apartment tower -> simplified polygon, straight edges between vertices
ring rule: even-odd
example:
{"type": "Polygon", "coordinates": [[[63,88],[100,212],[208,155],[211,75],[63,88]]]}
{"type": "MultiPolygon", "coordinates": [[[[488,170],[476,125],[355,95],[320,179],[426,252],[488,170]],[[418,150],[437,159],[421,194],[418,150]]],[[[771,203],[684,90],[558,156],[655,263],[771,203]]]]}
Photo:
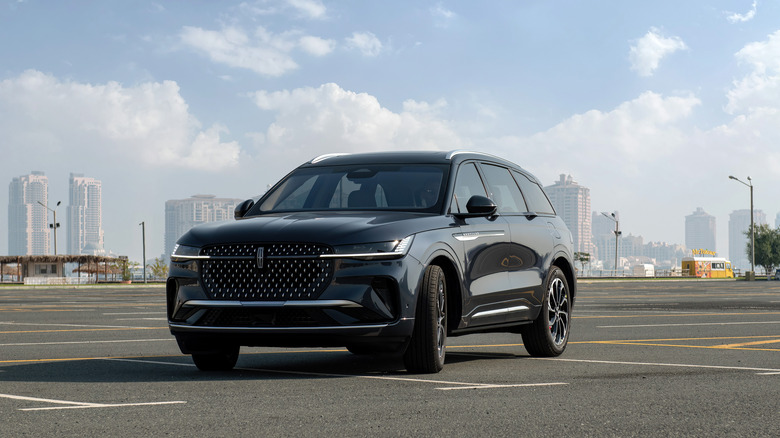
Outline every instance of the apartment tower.
{"type": "Polygon", "coordinates": [[[50,237],[48,216],[49,212],[45,206],[48,201],[48,178],[41,171],[34,171],[30,174],[13,178],[9,186],[8,227],[8,255],[48,255],[50,251],[50,237]]]}

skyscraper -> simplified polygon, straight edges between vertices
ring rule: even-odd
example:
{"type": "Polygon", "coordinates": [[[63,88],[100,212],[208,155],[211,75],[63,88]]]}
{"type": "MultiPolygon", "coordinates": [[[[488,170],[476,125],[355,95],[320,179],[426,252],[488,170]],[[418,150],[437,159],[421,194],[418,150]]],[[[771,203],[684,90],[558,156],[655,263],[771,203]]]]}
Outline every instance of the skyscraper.
{"type": "Polygon", "coordinates": [[[685,245],[689,250],[696,249],[704,249],[716,252],[716,218],[708,214],[699,206],[691,215],[686,216],[685,223],[685,245]]]}
{"type": "Polygon", "coordinates": [[[33,171],[31,174],[13,178],[9,186],[8,229],[8,255],[49,255],[50,246],[48,210],[38,202],[48,204],[48,179],[43,172],[33,171]]]}
{"type": "Polygon", "coordinates": [[[570,175],[560,174],[560,180],[550,186],[544,188],[557,213],[571,231],[574,242],[574,251],[589,253],[594,256],[591,229],[590,194],[589,189],[576,183],[570,175]]]}
{"type": "Polygon", "coordinates": [[[189,198],[177,200],[168,200],[165,205],[165,254],[169,256],[172,252],[178,238],[194,226],[210,222],[232,220],[235,207],[244,199],[217,198],[213,195],[195,195],[189,198]]]}
{"type": "MultiPolygon", "coordinates": [[[[729,258],[734,268],[745,271],[750,269],[751,261],[746,252],[747,244],[749,237],[744,233],[749,231],[750,227],[750,209],[734,210],[729,217],[729,258]]],[[[754,210],[754,221],[755,225],[766,224],[766,215],[760,210],[754,210]]]]}
{"type": "Polygon", "coordinates": [[[67,208],[67,215],[68,219],[67,230],[68,243],[67,250],[68,254],[78,255],[85,251],[93,255],[98,255],[103,252],[104,236],[102,225],[102,186],[101,181],[79,174],[71,173],[69,181],[69,204],[67,208]]]}

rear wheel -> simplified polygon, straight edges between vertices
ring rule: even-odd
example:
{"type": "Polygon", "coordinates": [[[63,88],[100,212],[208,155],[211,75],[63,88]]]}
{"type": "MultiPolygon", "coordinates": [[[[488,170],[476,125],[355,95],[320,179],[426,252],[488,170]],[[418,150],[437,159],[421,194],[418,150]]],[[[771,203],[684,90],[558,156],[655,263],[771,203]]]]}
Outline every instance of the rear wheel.
{"type": "Polygon", "coordinates": [[[439,266],[430,265],[425,272],[415,316],[415,322],[412,336],[409,344],[404,354],[404,361],[407,371],[414,373],[438,373],[443,367],[444,363],[447,332],[447,309],[446,298],[447,290],[446,279],[443,271],[439,266]]]}
{"type": "Polygon", "coordinates": [[[522,327],[522,337],[525,348],[531,356],[548,357],[558,356],[563,353],[568,343],[571,308],[571,294],[568,283],[562,271],[554,265],[549,272],[546,284],[544,300],[542,310],[536,320],[532,324],[522,327]]]}
{"type": "Polygon", "coordinates": [[[240,347],[236,346],[214,353],[193,353],[192,356],[193,361],[199,370],[204,371],[228,371],[233,369],[238,359],[240,347]]]}

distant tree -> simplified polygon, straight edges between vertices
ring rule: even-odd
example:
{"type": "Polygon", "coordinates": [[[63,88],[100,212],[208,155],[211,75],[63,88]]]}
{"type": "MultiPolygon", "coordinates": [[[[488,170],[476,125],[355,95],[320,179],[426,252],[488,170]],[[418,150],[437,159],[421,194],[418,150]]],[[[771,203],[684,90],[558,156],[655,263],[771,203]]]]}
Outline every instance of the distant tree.
{"type": "Polygon", "coordinates": [[[590,254],[585,252],[575,252],[574,256],[576,262],[580,262],[581,264],[581,269],[584,273],[584,267],[586,263],[589,263],[590,259],[590,254]]]}
{"type": "MultiPolygon", "coordinates": [[[[780,266],[780,229],[771,229],[767,224],[754,225],[755,243],[755,264],[764,268],[766,273],[771,274],[776,266],[780,266]]],[[[749,260],[751,257],[752,247],[750,237],[750,229],[744,233],[748,238],[746,249],[746,253],[749,260]]]]}
{"type": "Polygon", "coordinates": [[[159,257],[154,259],[154,264],[147,266],[150,268],[153,278],[159,279],[163,279],[167,277],[168,273],[168,266],[162,258],[159,257]]]}

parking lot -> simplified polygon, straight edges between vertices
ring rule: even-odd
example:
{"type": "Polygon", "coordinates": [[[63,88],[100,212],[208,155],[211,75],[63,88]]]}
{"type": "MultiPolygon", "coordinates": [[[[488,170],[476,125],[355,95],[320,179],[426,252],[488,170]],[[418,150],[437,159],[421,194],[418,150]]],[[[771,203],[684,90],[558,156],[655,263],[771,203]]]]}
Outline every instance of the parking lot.
{"type": "Polygon", "coordinates": [[[445,370],[435,375],[405,374],[401,361],[393,358],[355,356],[343,349],[292,349],[244,348],[235,371],[220,373],[200,373],[187,356],[181,355],[166,325],[162,285],[149,286],[56,288],[0,287],[0,411],[3,436],[152,436],[336,436],[417,436],[421,435],[548,436],[777,436],[780,413],[780,281],[580,281],[568,351],[556,359],[529,358],[518,334],[481,334],[449,339],[445,370]]]}

